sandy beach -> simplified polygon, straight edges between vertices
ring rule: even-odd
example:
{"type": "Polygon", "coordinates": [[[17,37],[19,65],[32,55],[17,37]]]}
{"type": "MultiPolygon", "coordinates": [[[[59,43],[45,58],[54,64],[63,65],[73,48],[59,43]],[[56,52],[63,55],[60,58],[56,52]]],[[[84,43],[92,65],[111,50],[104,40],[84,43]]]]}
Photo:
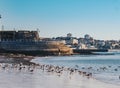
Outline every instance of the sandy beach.
{"type": "Polygon", "coordinates": [[[89,77],[78,74],[78,72],[73,72],[75,73],[69,74],[71,73],[67,70],[62,71],[62,73],[50,72],[48,70],[46,66],[50,66],[48,65],[30,65],[16,64],[1,63],[0,66],[0,80],[0,88],[119,88],[119,85],[110,84],[98,81],[99,80],[94,79],[94,77],[89,77]],[[44,70],[42,66],[45,66],[45,68],[44,70]]]}

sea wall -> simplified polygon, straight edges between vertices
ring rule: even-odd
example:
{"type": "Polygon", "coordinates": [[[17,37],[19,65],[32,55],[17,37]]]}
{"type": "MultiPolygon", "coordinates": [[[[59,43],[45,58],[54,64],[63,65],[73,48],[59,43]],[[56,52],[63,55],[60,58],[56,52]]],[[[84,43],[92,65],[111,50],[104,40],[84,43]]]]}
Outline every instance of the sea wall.
{"type": "Polygon", "coordinates": [[[62,43],[61,42],[51,41],[45,41],[47,42],[39,41],[31,41],[27,42],[29,41],[25,42],[27,41],[22,42],[18,41],[5,41],[3,42],[4,41],[0,42],[0,53],[11,53],[18,54],[33,55],[40,55],[38,56],[43,55],[41,56],[46,55],[44,56],[49,55],[69,55],[73,53],[72,50],[73,49],[71,49],[62,43]]]}

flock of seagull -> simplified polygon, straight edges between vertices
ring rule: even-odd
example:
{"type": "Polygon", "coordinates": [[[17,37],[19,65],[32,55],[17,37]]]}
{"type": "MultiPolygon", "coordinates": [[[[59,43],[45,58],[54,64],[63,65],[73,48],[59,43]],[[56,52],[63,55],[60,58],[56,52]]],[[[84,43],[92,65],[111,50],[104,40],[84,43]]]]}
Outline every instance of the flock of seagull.
{"type": "Polygon", "coordinates": [[[20,71],[25,71],[29,72],[34,73],[35,70],[38,69],[42,71],[44,71],[48,73],[55,73],[59,76],[60,76],[65,72],[66,72],[70,75],[73,75],[75,73],[79,73],[77,74],[85,76],[89,78],[92,77],[92,73],[87,72],[79,70],[80,69],[73,68],[69,68],[61,66],[48,65],[44,64],[33,64],[25,65],[21,63],[17,64],[19,63],[15,64],[17,63],[0,63],[0,70],[3,70],[1,71],[6,70],[12,70],[22,72],[20,71]]]}
{"type": "MultiPolygon", "coordinates": [[[[0,70],[12,70],[10,69],[14,70],[13,69],[16,71],[24,71],[22,70],[33,73],[36,69],[47,72],[48,73],[55,73],[59,75],[60,76],[65,72],[66,72],[70,75],[72,75],[76,73],[79,75],[81,75],[88,78],[93,78],[93,73],[89,71],[86,71],[88,70],[92,70],[94,68],[92,67],[88,67],[87,70],[85,70],[87,68],[83,67],[81,69],[83,70],[80,70],[78,65],[75,65],[76,68],[73,68],[61,66],[48,65],[44,64],[28,64],[26,65],[22,63],[17,64],[19,63],[0,63],[0,70]]],[[[106,67],[101,67],[98,69],[96,69],[96,71],[100,71],[100,70],[104,71],[109,70],[107,69],[112,67],[110,66],[106,67]]],[[[120,66],[117,67],[119,68],[116,68],[113,70],[117,72],[120,68],[120,66]]],[[[118,78],[120,79],[120,75],[118,78]]]]}

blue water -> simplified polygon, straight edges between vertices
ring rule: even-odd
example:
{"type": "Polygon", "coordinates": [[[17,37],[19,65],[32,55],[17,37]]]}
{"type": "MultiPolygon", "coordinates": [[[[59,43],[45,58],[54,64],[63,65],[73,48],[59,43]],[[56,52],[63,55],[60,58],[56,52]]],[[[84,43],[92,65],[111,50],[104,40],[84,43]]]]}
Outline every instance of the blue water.
{"type": "Polygon", "coordinates": [[[55,65],[68,67],[75,68],[85,71],[94,73],[93,74],[93,77],[97,79],[98,80],[108,83],[112,83],[115,84],[120,85],[120,81],[119,77],[120,73],[120,54],[116,54],[114,55],[83,55],[67,56],[63,56],[47,57],[35,57],[37,58],[33,60],[33,62],[45,64],[50,64],[55,65]],[[105,68],[104,70],[101,68],[105,68]],[[91,69],[88,68],[91,67],[91,69]]]}

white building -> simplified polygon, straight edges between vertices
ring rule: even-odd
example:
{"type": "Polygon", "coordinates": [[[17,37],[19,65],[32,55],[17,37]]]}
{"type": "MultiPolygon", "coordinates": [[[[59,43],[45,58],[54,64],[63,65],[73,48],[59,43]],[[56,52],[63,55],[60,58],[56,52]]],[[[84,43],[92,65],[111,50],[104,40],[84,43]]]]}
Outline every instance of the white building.
{"type": "Polygon", "coordinates": [[[87,49],[86,45],[81,43],[81,44],[78,45],[78,49],[87,49]]]}
{"type": "Polygon", "coordinates": [[[78,40],[73,38],[70,38],[65,40],[67,45],[71,45],[78,44],[78,40]]]}

